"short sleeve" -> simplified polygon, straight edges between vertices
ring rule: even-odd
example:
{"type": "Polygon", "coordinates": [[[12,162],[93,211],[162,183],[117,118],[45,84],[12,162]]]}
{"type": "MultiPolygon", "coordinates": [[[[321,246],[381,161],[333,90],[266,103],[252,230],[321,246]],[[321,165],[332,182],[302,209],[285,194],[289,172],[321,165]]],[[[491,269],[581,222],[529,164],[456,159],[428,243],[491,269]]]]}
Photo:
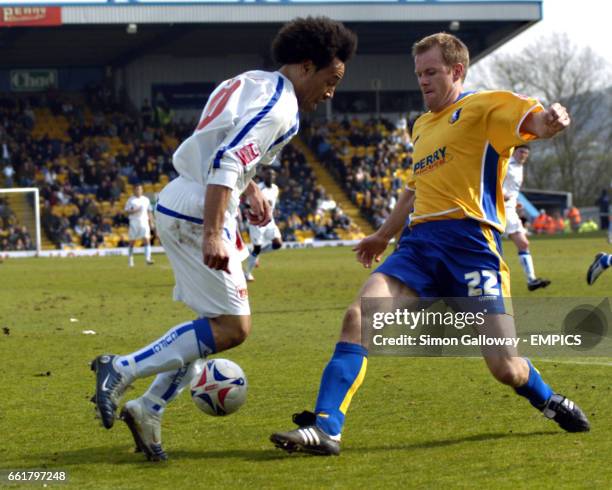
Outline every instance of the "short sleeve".
{"type": "Polygon", "coordinates": [[[498,153],[504,152],[517,145],[536,139],[536,135],[526,133],[521,131],[521,127],[526,117],[530,114],[539,112],[543,110],[542,106],[536,99],[511,92],[501,91],[490,93],[485,108],[487,112],[487,132],[489,140],[498,153]]]}
{"type": "Polygon", "coordinates": [[[263,84],[257,92],[257,87],[245,94],[241,104],[245,104],[246,108],[235,127],[228,133],[216,151],[208,180],[208,184],[216,184],[234,188],[239,177],[246,171],[257,165],[283,132],[289,121],[284,115],[280,101],[283,91],[284,79],[279,76],[274,87],[267,87],[263,84]]]}

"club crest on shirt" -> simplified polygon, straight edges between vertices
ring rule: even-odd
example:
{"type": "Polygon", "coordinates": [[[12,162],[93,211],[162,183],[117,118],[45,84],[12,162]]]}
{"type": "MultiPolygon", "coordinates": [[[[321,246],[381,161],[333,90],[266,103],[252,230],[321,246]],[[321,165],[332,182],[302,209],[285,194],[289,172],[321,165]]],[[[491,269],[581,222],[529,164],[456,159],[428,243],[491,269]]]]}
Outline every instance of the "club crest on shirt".
{"type": "Polygon", "coordinates": [[[462,109],[463,108],[459,108],[452,113],[449,119],[449,124],[454,124],[459,119],[462,109]]]}
{"type": "Polygon", "coordinates": [[[248,292],[247,288],[241,288],[237,287],[236,289],[237,295],[239,298],[243,300],[247,298],[248,296],[248,292]]]}

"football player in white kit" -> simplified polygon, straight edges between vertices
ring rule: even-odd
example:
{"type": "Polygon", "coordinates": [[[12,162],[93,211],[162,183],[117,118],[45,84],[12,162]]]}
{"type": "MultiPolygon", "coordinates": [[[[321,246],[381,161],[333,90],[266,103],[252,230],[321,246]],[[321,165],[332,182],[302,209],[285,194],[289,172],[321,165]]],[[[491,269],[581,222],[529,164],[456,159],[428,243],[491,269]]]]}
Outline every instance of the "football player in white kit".
{"type": "Polygon", "coordinates": [[[240,195],[244,193],[250,206],[250,222],[256,225],[264,225],[271,220],[270,208],[257,185],[251,180],[260,165],[269,165],[282,148],[297,132],[299,127],[298,110],[313,111],[319,102],[332,98],[336,87],[343,77],[346,63],[356,49],[357,37],[340,23],[324,17],[294,19],[282,27],[272,43],[272,56],[282,67],[276,72],[248,71],[221,83],[210,96],[194,133],[182,143],[173,156],[173,165],[180,176],[168,184],[160,194],[155,213],[158,234],[173,268],[175,279],[174,298],[183,302],[195,311],[197,319],[176,325],[144,348],[125,355],[100,355],[91,363],[96,375],[96,392],[93,400],[104,426],[109,429],[113,426],[120,399],[127,386],[136,379],[157,374],[156,378],[142,397],[127,402],[120,415],[130,428],[138,449],[150,460],[156,461],[168,459],[161,445],[161,418],[165,408],[189,383],[195,372],[199,358],[237,346],[245,340],[252,328],[246,283],[239,256],[242,244],[235,224],[240,195]]]}
{"type": "Polygon", "coordinates": [[[516,147],[509,161],[507,173],[503,185],[506,219],[506,227],[505,232],[517,247],[520,263],[527,279],[527,286],[529,291],[533,291],[540,288],[545,288],[550,284],[550,280],[536,277],[532,257],[529,250],[529,242],[524,228],[516,210],[518,195],[523,182],[523,174],[524,166],[529,156],[530,151],[528,145],[521,145],[516,147]]]}
{"type": "Polygon", "coordinates": [[[276,203],[279,196],[279,187],[274,183],[275,177],[274,170],[270,169],[265,174],[264,181],[259,183],[258,186],[264,198],[270,205],[272,215],[272,219],[267,225],[263,226],[249,225],[249,234],[253,247],[248,259],[245,274],[247,281],[255,281],[252,272],[257,262],[259,254],[282,248],[282,239],[280,231],[274,220],[273,215],[276,203]]]}
{"type": "Polygon", "coordinates": [[[150,200],[143,193],[143,186],[139,184],[134,187],[134,195],[129,198],[125,206],[125,210],[128,214],[129,222],[129,229],[128,233],[129,243],[128,253],[129,261],[129,268],[134,266],[133,250],[135,241],[140,239],[144,240],[145,246],[145,257],[147,265],[152,265],[150,240],[151,232],[152,214],[150,208],[150,200]]]}

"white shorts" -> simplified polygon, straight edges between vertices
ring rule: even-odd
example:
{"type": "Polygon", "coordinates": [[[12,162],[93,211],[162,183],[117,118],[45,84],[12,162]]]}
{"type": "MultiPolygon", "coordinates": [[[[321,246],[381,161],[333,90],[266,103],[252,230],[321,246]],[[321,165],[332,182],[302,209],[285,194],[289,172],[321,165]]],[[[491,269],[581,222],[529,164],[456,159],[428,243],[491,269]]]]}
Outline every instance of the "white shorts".
{"type": "Polygon", "coordinates": [[[128,235],[129,240],[132,241],[140,239],[150,239],[150,228],[148,224],[144,225],[136,221],[130,221],[128,235]]]}
{"type": "Polygon", "coordinates": [[[241,263],[241,256],[246,250],[245,246],[242,251],[237,248],[237,232],[235,219],[224,224],[223,242],[229,254],[229,273],[212,269],[204,265],[202,253],[203,233],[203,225],[201,221],[203,200],[198,198],[198,192],[203,196],[203,191],[198,184],[191,183],[182,187],[173,180],[160,194],[159,205],[174,212],[192,219],[188,220],[168,215],[158,208],[154,213],[159,237],[171,264],[175,278],[174,299],[184,303],[196,312],[198,316],[212,318],[222,315],[250,315],[247,286],[241,263]],[[173,205],[182,209],[171,209],[173,205]]]}
{"type": "Polygon", "coordinates": [[[505,207],[506,221],[506,225],[505,234],[510,235],[517,232],[525,233],[526,231],[518,214],[515,207],[505,207]]]}
{"type": "Polygon", "coordinates": [[[273,219],[271,222],[266,225],[262,227],[254,226],[249,224],[249,234],[252,244],[258,246],[264,246],[271,242],[275,239],[281,239],[281,234],[279,229],[273,219]]]}

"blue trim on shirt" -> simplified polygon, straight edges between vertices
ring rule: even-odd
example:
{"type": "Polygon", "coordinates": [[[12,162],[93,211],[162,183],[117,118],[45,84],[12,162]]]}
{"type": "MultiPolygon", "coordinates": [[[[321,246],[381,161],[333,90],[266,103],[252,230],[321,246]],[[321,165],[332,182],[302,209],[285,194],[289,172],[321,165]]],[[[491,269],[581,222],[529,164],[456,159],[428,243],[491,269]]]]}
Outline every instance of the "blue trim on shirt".
{"type": "Polygon", "coordinates": [[[284,86],[284,82],[283,77],[279,76],[275,91],[272,97],[266,105],[260,110],[258,114],[251,119],[228,145],[219,149],[214,159],[213,168],[220,168],[221,159],[226,151],[230,150],[239,144],[241,140],[245,137],[252,128],[271,111],[274,106],[279,99],[284,86]]]}
{"type": "Polygon", "coordinates": [[[467,91],[469,92],[464,92],[460,94],[456,100],[453,102],[455,103],[459,101],[463,98],[469,95],[476,93],[476,91],[467,91]]]}
{"type": "Polygon", "coordinates": [[[484,165],[483,180],[483,194],[481,197],[482,206],[487,220],[494,223],[501,224],[497,214],[497,201],[496,199],[498,175],[499,155],[489,143],[486,149],[484,165]]]}
{"type": "Polygon", "coordinates": [[[165,207],[158,203],[156,207],[156,210],[161,213],[172,217],[180,219],[198,224],[203,224],[203,219],[189,216],[185,215],[169,209],[165,207]]]}
{"type": "Polygon", "coordinates": [[[275,141],[272,144],[268,149],[268,151],[275,146],[281,143],[287,139],[291,137],[299,131],[299,114],[296,118],[296,123],[284,134],[275,141]]]}

